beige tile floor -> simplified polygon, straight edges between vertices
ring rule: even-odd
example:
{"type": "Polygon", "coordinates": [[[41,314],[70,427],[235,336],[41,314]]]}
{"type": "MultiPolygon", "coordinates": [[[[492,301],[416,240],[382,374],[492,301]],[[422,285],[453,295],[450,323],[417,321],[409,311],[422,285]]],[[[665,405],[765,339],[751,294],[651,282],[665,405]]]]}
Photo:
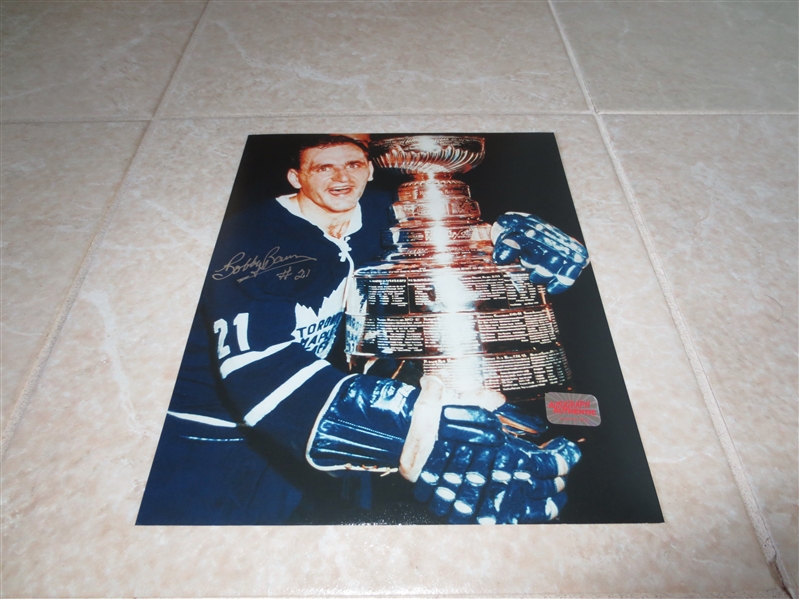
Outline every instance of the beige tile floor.
{"type": "Polygon", "coordinates": [[[796,2],[741,1],[679,2],[2,2],[0,53],[2,172],[2,597],[486,596],[777,597],[798,593],[799,543],[797,472],[797,179],[799,15],[796,2]],[[326,527],[138,528],[133,525],[203,276],[247,134],[323,130],[400,131],[555,131],[663,510],[665,524],[537,527],[326,527]]]}

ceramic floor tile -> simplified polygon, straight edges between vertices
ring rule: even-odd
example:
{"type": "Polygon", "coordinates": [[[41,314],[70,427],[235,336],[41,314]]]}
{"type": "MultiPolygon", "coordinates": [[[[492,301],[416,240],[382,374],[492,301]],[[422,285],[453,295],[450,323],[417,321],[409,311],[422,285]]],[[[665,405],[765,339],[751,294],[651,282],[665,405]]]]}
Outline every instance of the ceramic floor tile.
{"type": "Polygon", "coordinates": [[[694,341],[706,373],[781,554],[796,587],[799,571],[799,489],[797,483],[797,443],[799,420],[797,393],[797,127],[796,117],[638,117],[620,116],[606,118],[615,145],[694,341]]]}
{"type": "Polygon", "coordinates": [[[657,111],[696,110],[758,111],[796,111],[799,96],[797,55],[799,51],[797,2],[734,2],[721,0],[709,2],[556,2],[554,6],[598,110],[634,110],[657,111]]]}
{"type": "Polygon", "coordinates": [[[144,131],[144,123],[84,124],[65,124],[1,125],[0,129],[2,152],[2,311],[2,409],[0,417],[6,423],[52,323],[95,234],[105,209],[112,200],[144,131]]]}
{"type": "Polygon", "coordinates": [[[258,120],[167,121],[149,130],[115,216],[24,419],[10,445],[2,468],[3,594],[16,597],[65,596],[444,595],[631,594],[779,597],[651,267],[592,117],[321,118],[258,120]],[[134,522],[206,268],[247,134],[321,130],[400,131],[555,131],[665,518],[663,524],[494,527],[135,527],[134,522]]]}
{"type": "Polygon", "coordinates": [[[222,2],[212,4],[193,40],[186,62],[166,103],[164,115],[256,115],[346,112],[513,112],[537,110],[579,111],[587,108],[548,6],[544,3],[468,3],[430,2],[420,3],[308,2],[222,2]]]}
{"type": "Polygon", "coordinates": [[[4,2],[2,6],[2,41],[0,45],[3,73],[0,95],[4,120],[84,118],[89,117],[150,117],[155,110],[204,7],[204,2],[4,2]]]}

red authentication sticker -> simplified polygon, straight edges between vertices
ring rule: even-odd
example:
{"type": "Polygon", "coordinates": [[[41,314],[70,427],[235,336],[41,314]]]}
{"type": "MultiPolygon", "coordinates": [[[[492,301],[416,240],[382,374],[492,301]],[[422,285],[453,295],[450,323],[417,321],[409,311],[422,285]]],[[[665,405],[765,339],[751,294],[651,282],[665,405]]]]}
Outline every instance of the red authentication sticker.
{"type": "Polygon", "coordinates": [[[592,395],[568,393],[551,392],[545,394],[545,402],[547,418],[550,423],[568,425],[591,426],[599,426],[601,420],[597,398],[592,395]]]}

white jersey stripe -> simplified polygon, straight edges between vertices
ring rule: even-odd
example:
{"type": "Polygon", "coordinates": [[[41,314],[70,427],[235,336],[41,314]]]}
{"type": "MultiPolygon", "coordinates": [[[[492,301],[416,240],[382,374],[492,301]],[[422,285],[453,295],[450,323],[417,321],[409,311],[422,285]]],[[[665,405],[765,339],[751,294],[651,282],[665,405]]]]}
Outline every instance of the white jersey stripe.
{"type": "Polygon", "coordinates": [[[326,360],[318,360],[301,369],[282,384],[252,409],[244,418],[244,422],[249,426],[253,426],[261,420],[273,410],[285,399],[295,391],[320,370],[330,365],[326,360]]]}
{"type": "Polygon", "coordinates": [[[271,346],[265,350],[261,351],[251,351],[231,357],[224,361],[220,366],[220,374],[224,380],[230,374],[256,361],[263,359],[288,347],[294,341],[290,341],[271,346]]]}
{"type": "Polygon", "coordinates": [[[188,413],[181,413],[172,411],[168,411],[167,414],[181,419],[219,427],[234,428],[238,425],[236,423],[216,418],[205,416],[188,413]]]}

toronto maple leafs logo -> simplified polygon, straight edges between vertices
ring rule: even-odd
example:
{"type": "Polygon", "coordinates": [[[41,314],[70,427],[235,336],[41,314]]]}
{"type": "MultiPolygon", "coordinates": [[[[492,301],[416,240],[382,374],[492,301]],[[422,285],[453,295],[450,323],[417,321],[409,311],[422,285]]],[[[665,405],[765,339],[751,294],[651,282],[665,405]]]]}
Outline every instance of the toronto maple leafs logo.
{"type": "Polygon", "coordinates": [[[298,303],[295,307],[295,328],[292,334],[295,341],[302,344],[304,348],[314,353],[320,358],[325,358],[333,346],[337,329],[343,314],[346,285],[346,279],[343,279],[339,285],[329,296],[324,298],[318,312],[312,308],[298,303]]]}

